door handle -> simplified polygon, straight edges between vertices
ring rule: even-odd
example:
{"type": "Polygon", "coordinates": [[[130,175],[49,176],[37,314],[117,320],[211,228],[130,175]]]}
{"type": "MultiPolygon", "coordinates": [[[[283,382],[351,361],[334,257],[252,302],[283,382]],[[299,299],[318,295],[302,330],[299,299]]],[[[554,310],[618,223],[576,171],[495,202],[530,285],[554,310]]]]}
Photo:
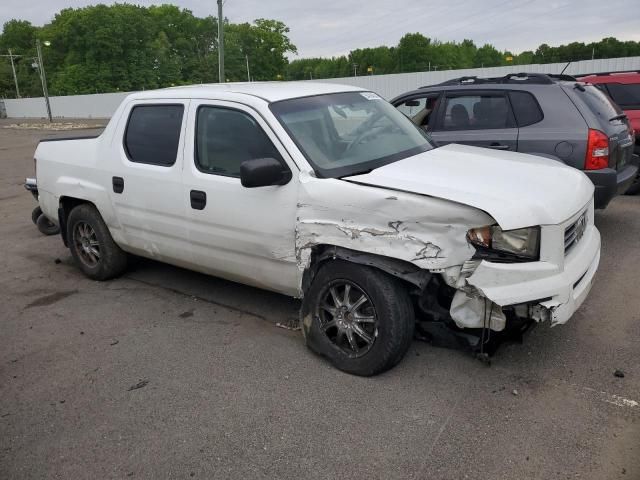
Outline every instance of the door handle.
{"type": "Polygon", "coordinates": [[[506,150],[510,149],[510,146],[505,144],[493,143],[489,145],[489,149],[490,148],[498,150],[506,150]]]}
{"type": "Polygon", "coordinates": [[[116,193],[120,194],[123,192],[124,188],[124,180],[122,177],[118,177],[114,176],[113,178],[112,176],[112,181],[113,191],[116,193]]]}
{"type": "Polygon", "coordinates": [[[206,192],[202,191],[192,190],[191,189],[190,194],[191,208],[198,210],[203,210],[206,205],[206,192]]]}

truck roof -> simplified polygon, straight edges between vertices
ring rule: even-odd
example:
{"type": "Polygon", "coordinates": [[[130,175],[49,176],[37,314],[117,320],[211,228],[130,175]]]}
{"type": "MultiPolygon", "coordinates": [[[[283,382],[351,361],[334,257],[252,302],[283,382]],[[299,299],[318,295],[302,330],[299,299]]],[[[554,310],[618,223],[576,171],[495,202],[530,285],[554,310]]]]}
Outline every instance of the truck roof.
{"type": "Polygon", "coordinates": [[[156,99],[181,97],[192,98],[210,98],[214,99],[222,93],[228,93],[253,96],[270,103],[293,98],[334,93],[354,91],[365,91],[361,88],[347,85],[309,81],[281,82],[254,82],[215,84],[199,84],[138,92],[131,95],[132,99],[156,99]]]}

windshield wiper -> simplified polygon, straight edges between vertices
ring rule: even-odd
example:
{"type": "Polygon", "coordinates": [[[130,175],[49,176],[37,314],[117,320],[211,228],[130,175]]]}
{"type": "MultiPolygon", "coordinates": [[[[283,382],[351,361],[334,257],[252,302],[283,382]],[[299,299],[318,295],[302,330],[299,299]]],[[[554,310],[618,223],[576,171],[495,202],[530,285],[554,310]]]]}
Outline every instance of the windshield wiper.
{"type": "Polygon", "coordinates": [[[609,119],[610,123],[612,121],[618,120],[622,120],[627,119],[627,115],[623,113],[615,116],[609,119]]]}

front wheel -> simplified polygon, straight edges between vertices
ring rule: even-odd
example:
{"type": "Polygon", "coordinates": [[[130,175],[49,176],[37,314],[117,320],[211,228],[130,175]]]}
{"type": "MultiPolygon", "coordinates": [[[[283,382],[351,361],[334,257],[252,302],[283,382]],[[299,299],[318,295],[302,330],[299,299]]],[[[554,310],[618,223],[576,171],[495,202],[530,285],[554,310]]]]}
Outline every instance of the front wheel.
{"type": "Polygon", "coordinates": [[[82,204],[72,209],[67,222],[67,237],[72,255],[80,268],[86,276],[95,280],[106,280],[117,276],[125,271],[127,264],[127,255],[114,241],[107,227],[98,211],[92,204],[82,204]]]}
{"type": "Polygon", "coordinates": [[[304,315],[302,328],[308,347],[329,359],[331,363],[339,369],[355,375],[370,376],[381,373],[395,366],[405,355],[412,341],[415,324],[413,307],[405,287],[399,280],[373,268],[334,259],[321,266],[309,290],[305,296],[303,308],[304,315]]]}

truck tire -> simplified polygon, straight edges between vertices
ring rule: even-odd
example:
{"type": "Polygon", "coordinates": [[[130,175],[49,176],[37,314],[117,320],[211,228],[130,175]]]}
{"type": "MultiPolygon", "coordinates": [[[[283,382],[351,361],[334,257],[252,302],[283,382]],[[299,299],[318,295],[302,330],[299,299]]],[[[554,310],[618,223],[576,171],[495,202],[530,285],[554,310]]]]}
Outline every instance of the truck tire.
{"type": "Polygon", "coordinates": [[[44,214],[39,214],[41,215],[37,218],[36,225],[39,231],[43,234],[48,236],[52,235],[56,235],[60,233],[59,227],[48,219],[44,214]]]}
{"type": "Polygon", "coordinates": [[[34,208],[31,215],[32,222],[36,225],[37,225],[38,218],[42,215],[43,212],[39,206],[38,206],[34,208]]]}
{"type": "Polygon", "coordinates": [[[414,309],[406,288],[398,279],[374,268],[339,260],[331,260],[320,267],[303,301],[302,327],[308,347],[326,358],[338,369],[358,376],[373,376],[394,367],[403,358],[411,344],[415,326],[414,309]]]}
{"type": "Polygon", "coordinates": [[[67,221],[67,238],[72,255],[82,272],[91,279],[103,281],[113,278],[123,273],[127,266],[127,255],[114,241],[100,214],[94,206],[89,204],[81,204],[72,209],[67,221]]]}

